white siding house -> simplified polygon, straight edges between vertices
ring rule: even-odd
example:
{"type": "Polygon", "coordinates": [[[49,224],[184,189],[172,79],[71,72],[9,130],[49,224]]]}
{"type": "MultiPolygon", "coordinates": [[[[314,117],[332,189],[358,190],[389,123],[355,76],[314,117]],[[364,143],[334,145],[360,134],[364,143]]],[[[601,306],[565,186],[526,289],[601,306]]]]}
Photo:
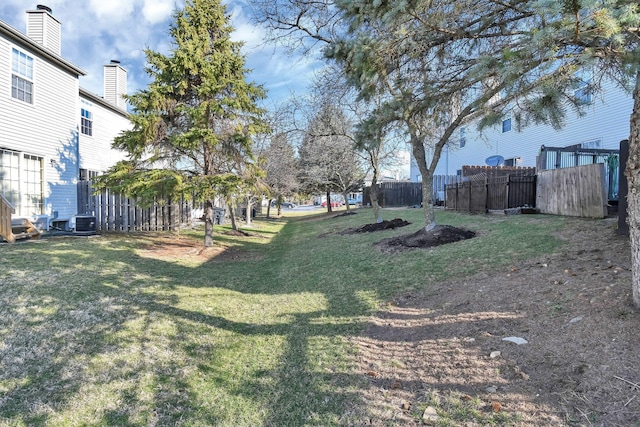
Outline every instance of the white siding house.
{"type": "MultiPolygon", "coordinates": [[[[81,170],[101,172],[122,158],[122,154],[110,149],[113,138],[130,125],[124,104],[116,105],[79,87],[79,77],[86,73],[60,56],[60,23],[54,18],[50,9],[39,5],[37,10],[27,12],[27,35],[0,20],[0,192],[15,208],[15,216],[28,217],[46,215],[52,219],[67,221],[77,214],[77,184],[81,170]],[[90,124],[83,119],[83,111],[91,113],[90,124]]],[[[108,64],[124,71],[126,85],[126,71],[117,65],[108,64]]]]}
{"type": "MultiPolygon", "coordinates": [[[[568,112],[565,125],[561,130],[554,130],[550,125],[537,125],[526,127],[521,131],[516,130],[515,122],[509,122],[509,116],[505,116],[501,124],[480,134],[473,124],[457,130],[442,155],[436,170],[436,175],[459,175],[463,166],[484,166],[488,157],[498,155],[504,157],[506,166],[515,166],[536,167],[536,158],[542,146],[553,147],[566,147],[580,144],[586,148],[619,149],[620,141],[628,138],[630,115],[634,104],[629,93],[613,83],[606,83],[601,94],[589,98],[584,116],[579,117],[575,112],[568,112]]],[[[411,181],[420,182],[420,174],[413,158],[411,168],[411,181]]]]}

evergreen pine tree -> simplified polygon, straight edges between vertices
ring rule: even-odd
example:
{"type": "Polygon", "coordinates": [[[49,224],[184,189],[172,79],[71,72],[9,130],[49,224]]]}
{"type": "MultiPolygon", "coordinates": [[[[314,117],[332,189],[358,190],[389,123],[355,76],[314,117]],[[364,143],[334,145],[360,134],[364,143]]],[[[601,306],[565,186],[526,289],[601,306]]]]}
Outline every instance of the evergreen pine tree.
{"type": "Polygon", "coordinates": [[[186,0],[184,8],[175,12],[169,34],[172,42],[169,55],[149,50],[145,51],[148,65],[146,70],[152,80],[148,87],[127,98],[133,109],[131,117],[133,128],[115,139],[114,147],[124,150],[130,155],[127,160],[119,163],[98,181],[100,186],[112,188],[145,204],[151,203],[154,199],[187,195],[205,203],[205,246],[213,246],[213,209],[215,196],[232,193],[243,181],[237,164],[252,163],[252,135],[268,130],[257,102],[266,96],[263,88],[246,80],[245,58],[241,53],[242,42],[231,41],[232,28],[224,5],[218,0],[186,0]]]}

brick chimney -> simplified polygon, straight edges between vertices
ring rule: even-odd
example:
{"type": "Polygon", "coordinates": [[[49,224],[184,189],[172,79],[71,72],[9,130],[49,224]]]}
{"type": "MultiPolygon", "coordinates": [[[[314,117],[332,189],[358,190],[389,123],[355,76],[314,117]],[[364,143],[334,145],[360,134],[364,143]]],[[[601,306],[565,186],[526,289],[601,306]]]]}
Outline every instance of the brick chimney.
{"type": "Polygon", "coordinates": [[[52,11],[49,7],[42,5],[37,5],[36,10],[27,11],[27,28],[26,35],[60,57],[61,53],[61,23],[52,15],[52,11]]]}
{"type": "Polygon", "coordinates": [[[127,70],[120,65],[120,61],[115,60],[111,60],[109,64],[104,64],[104,99],[114,105],[126,111],[126,102],[122,97],[122,95],[127,94],[127,70]]]}

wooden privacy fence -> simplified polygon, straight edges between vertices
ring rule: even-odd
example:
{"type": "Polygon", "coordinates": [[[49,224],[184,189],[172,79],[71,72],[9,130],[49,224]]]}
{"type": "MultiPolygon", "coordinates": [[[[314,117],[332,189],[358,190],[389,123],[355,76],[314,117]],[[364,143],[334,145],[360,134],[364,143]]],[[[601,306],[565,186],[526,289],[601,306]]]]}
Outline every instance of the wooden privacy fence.
{"type": "Polygon", "coordinates": [[[593,218],[603,218],[607,216],[608,194],[605,164],[590,164],[576,167],[542,171],[538,172],[537,196],[537,206],[541,213],[569,216],[573,216],[593,218]]]}
{"type": "Polygon", "coordinates": [[[200,205],[195,206],[184,198],[161,200],[146,208],[139,207],[134,200],[112,192],[108,190],[103,190],[98,194],[93,194],[90,181],[80,181],[77,186],[78,192],[78,215],[88,215],[95,216],[97,231],[121,232],[138,231],[156,231],[177,230],[181,224],[192,222],[194,214],[201,214],[202,210],[200,205]]]}
{"type": "Polygon", "coordinates": [[[482,213],[493,210],[501,210],[526,206],[535,206],[536,200],[536,176],[514,176],[510,175],[488,178],[484,176],[477,175],[466,181],[446,186],[446,209],[482,213]]]}
{"type": "Polygon", "coordinates": [[[561,147],[547,147],[542,144],[540,152],[537,158],[537,167],[539,171],[574,167],[591,164],[602,164],[604,168],[603,176],[604,176],[608,200],[612,201],[619,199],[619,190],[620,150],[608,149],[583,148],[579,146],[561,147]]]}

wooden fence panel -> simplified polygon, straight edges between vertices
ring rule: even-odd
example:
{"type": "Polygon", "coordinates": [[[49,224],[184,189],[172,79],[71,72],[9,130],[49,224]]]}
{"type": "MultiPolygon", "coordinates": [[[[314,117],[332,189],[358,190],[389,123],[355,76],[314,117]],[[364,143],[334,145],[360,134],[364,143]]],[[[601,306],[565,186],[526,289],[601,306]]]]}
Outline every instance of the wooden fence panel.
{"type": "Polygon", "coordinates": [[[446,197],[446,203],[445,205],[446,209],[454,210],[458,210],[458,187],[457,183],[452,185],[448,185],[445,190],[446,194],[445,199],[446,197]]]}
{"type": "Polygon", "coordinates": [[[183,198],[171,199],[163,201],[159,200],[150,207],[142,208],[136,204],[134,200],[104,189],[98,194],[93,194],[90,181],[80,181],[78,185],[78,213],[83,214],[94,215],[96,219],[96,227],[98,231],[124,232],[135,231],[158,231],[177,230],[181,224],[190,222],[192,218],[193,204],[183,198]]]}
{"type": "Polygon", "coordinates": [[[475,175],[469,180],[456,184],[446,186],[446,208],[452,210],[466,211],[478,213],[483,213],[489,210],[500,210],[525,206],[535,206],[536,176],[499,176],[491,177],[475,175]]]}
{"type": "Polygon", "coordinates": [[[470,199],[469,206],[469,211],[476,213],[486,213],[487,209],[487,183],[480,181],[474,182],[469,182],[470,199]]]}
{"type": "Polygon", "coordinates": [[[604,166],[600,164],[592,164],[568,168],[541,171],[538,173],[537,188],[537,206],[541,213],[569,216],[595,218],[606,218],[608,200],[604,166]]]}
{"type": "Polygon", "coordinates": [[[471,211],[471,188],[470,184],[466,183],[458,184],[458,188],[457,195],[458,197],[456,206],[456,210],[461,211],[471,211]]]}
{"type": "Polygon", "coordinates": [[[502,210],[507,208],[509,199],[509,176],[502,176],[488,180],[486,192],[487,193],[486,206],[486,210],[502,210]]]}
{"type": "MultiPolygon", "coordinates": [[[[416,206],[422,204],[422,184],[419,182],[384,182],[378,184],[378,201],[381,207],[416,206]]],[[[435,175],[433,181],[433,198],[434,204],[444,199],[446,185],[457,182],[461,178],[454,175],[435,175]]],[[[363,190],[363,203],[366,205],[370,203],[370,195],[371,187],[365,187],[363,190]]]]}
{"type": "Polygon", "coordinates": [[[533,207],[536,205],[536,182],[537,178],[534,174],[533,176],[509,176],[508,189],[508,201],[505,207],[508,208],[514,208],[526,206],[533,207]]]}

